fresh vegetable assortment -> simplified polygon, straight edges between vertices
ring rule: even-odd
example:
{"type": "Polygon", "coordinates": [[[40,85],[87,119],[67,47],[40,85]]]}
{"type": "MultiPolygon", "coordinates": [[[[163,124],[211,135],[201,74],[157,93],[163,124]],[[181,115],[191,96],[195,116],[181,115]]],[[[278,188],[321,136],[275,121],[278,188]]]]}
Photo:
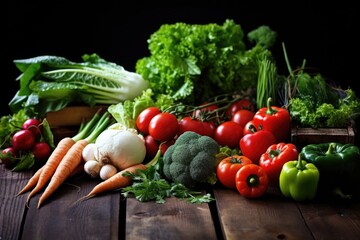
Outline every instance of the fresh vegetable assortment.
{"type": "Polygon", "coordinates": [[[83,62],[77,63],[58,56],[44,56],[14,61],[20,72],[20,89],[9,104],[13,113],[11,117],[5,116],[0,119],[0,135],[3,149],[0,155],[2,162],[16,171],[32,168],[35,160],[40,162],[33,176],[18,194],[29,192],[27,202],[41,190],[45,190],[38,201],[38,208],[70,177],[80,171],[101,182],[78,201],[85,200],[107,191],[122,190],[121,194],[126,197],[133,196],[140,201],[154,201],[164,203],[166,197],[174,196],[192,203],[205,203],[214,200],[210,193],[200,191],[209,186],[228,188],[247,198],[257,198],[265,195],[270,185],[279,189],[283,196],[298,201],[312,200],[321,189],[340,188],[344,196],[356,196],[360,191],[356,184],[360,179],[360,150],[352,144],[328,143],[305,146],[301,151],[289,141],[292,122],[314,125],[326,121],[327,126],[333,126],[338,120],[344,125],[353,114],[360,111],[360,105],[354,93],[350,90],[333,92],[319,75],[312,77],[301,70],[296,73],[292,71],[285,53],[290,74],[289,78],[279,76],[270,49],[276,38],[276,33],[266,26],[262,26],[247,35],[249,42],[254,44],[250,49],[245,45],[243,29],[229,19],[224,24],[192,25],[181,23],[164,25],[149,38],[150,56],[137,60],[135,73],[125,71],[121,66],[106,61],[95,54],[83,56],[83,62]],[[51,129],[45,118],[41,123],[30,117],[43,116],[49,111],[58,110],[73,102],[76,98],[89,105],[100,104],[109,105],[104,113],[97,112],[90,121],[80,126],[79,131],[75,136],[64,138],[54,147],[51,129]],[[279,85],[292,91],[283,93],[275,92],[279,85]],[[20,152],[31,156],[15,162],[20,152]],[[314,80],[320,85],[320,93],[313,91],[314,80]],[[341,116],[335,111],[336,107],[347,114],[341,116]],[[308,108],[318,107],[314,116],[308,108]],[[345,96],[339,98],[339,92],[345,96]],[[21,123],[22,129],[16,128],[21,123]]]}

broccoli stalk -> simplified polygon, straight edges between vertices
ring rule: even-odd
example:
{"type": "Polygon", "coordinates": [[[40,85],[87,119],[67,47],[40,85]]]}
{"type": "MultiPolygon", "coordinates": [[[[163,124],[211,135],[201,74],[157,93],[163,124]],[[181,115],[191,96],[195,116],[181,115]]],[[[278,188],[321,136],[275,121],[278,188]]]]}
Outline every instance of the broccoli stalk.
{"type": "Polygon", "coordinates": [[[216,155],[220,152],[220,147],[216,141],[210,137],[200,135],[194,132],[188,131],[179,136],[174,144],[168,148],[163,157],[163,173],[166,178],[174,182],[180,183],[190,188],[195,188],[204,183],[215,184],[217,180],[216,175],[216,155]]]}

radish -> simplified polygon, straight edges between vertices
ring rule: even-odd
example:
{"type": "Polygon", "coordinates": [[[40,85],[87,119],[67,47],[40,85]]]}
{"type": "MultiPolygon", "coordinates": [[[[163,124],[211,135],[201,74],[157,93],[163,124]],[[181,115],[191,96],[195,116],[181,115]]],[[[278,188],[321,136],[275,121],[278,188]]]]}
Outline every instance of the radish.
{"type": "Polygon", "coordinates": [[[136,164],[142,163],[146,155],[146,148],[144,138],[131,129],[130,130],[116,129],[109,128],[101,133],[97,138],[95,142],[98,156],[98,161],[103,165],[107,164],[111,164],[115,166],[118,171],[122,170],[136,164]]]}
{"type": "Polygon", "coordinates": [[[40,137],[41,133],[41,121],[37,119],[33,118],[30,118],[25,121],[22,126],[22,129],[27,130],[25,129],[32,131],[35,136],[36,139],[40,137]]]}
{"type": "Polygon", "coordinates": [[[27,151],[32,149],[36,142],[35,135],[30,130],[26,129],[23,129],[18,131],[13,135],[12,140],[12,147],[13,147],[15,151],[20,151],[22,150],[27,151]]]}
{"type": "Polygon", "coordinates": [[[35,161],[40,164],[42,164],[47,160],[51,153],[51,149],[49,145],[45,142],[36,142],[32,150],[32,152],[34,155],[35,161]]]}
{"type": "Polygon", "coordinates": [[[5,167],[10,168],[12,168],[18,161],[18,159],[16,159],[16,152],[13,147],[8,147],[4,149],[3,148],[2,152],[5,156],[1,158],[1,163],[5,165],[5,167]]]}

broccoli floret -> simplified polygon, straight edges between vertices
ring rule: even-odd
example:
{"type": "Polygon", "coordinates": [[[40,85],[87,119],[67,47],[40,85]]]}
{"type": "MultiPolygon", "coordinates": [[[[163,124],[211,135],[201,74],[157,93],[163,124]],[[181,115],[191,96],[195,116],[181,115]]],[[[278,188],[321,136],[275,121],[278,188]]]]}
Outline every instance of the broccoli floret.
{"type": "Polygon", "coordinates": [[[216,184],[216,154],[220,152],[220,147],[216,141],[212,138],[207,136],[203,136],[191,131],[187,131],[179,136],[174,144],[168,148],[163,157],[163,173],[165,177],[174,182],[181,183],[187,187],[191,188],[195,188],[204,183],[216,184]]]}
{"type": "Polygon", "coordinates": [[[270,26],[263,25],[253,30],[247,34],[248,39],[250,42],[254,42],[262,46],[266,49],[268,49],[274,45],[276,41],[277,35],[278,34],[269,27],[270,26]]]}

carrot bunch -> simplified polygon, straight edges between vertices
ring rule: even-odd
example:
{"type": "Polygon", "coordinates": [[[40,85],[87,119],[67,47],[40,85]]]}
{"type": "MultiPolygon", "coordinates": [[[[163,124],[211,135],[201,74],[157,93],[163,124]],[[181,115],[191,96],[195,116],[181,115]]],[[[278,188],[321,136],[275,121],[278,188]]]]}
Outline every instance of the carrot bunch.
{"type": "Polygon", "coordinates": [[[31,190],[32,189],[27,198],[27,205],[32,196],[33,196],[46,186],[46,187],[39,200],[37,207],[40,208],[44,201],[52,195],[60,186],[74,171],[82,162],[82,151],[88,143],[94,142],[99,134],[108,127],[112,120],[108,111],[101,115],[101,108],[86,125],[79,130],[78,134],[72,137],[66,137],[61,139],[43,167],[40,168],[29,180],[22,190],[16,195],[20,195],[31,190]]]}

